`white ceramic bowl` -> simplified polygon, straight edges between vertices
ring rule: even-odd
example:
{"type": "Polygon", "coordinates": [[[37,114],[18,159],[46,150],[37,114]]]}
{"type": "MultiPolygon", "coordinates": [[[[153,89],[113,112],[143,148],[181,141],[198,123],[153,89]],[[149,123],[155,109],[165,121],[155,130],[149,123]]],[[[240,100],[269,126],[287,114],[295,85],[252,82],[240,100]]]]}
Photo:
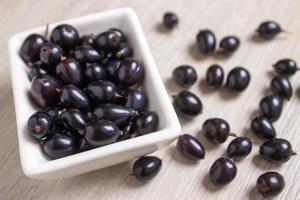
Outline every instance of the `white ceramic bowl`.
{"type": "Polygon", "coordinates": [[[27,120],[31,114],[36,111],[30,102],[27,93],[30,87],[30,83],[25,70],[26,66],[19,56],[18,53],[22,43],[27,36],[32,33],[38,33],[43,34],[45,30],[45,26],[37,28],[17,34],[11,37],[9,41],[9,51],[11,66],[11,74],[15,106],[19,145],[20,155],[23,170],[26,176],[36,179],[54,179],[72,176],[102,168],[126,161],[152,152],[171,143],[180,133],[181,129],[180,124],[171,103],[168,95],[159,74],[135,12],[129,8],[121,8],[51,24],[49,28],[49,33],[57,24],[67,23],[72,25],[77,28],[80,34],[99,33],[112,27],[119,28],[124,31],[135,52],[135,57],[143,62],[145,66],[145,75],[144,86],[147,92],[149,99],[149,109],[158,112],[160,121],[159,131],[124,141],[119,142],[55,160],[48,160],[43,154],[39,145],[28,135],[26,126],[27,120]]]}

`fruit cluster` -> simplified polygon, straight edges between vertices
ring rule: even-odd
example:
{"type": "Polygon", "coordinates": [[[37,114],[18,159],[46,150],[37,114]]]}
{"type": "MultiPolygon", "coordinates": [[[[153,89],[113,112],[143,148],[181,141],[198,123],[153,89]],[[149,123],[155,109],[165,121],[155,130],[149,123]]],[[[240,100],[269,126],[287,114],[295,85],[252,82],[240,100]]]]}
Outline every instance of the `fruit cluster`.
{"type": "Polygon", "coordinates": [[[20,55],[27,65],[28,76],[31,82],[29,94],[33,103],[41,110],[30,116],[27,123],[30,136],[39,142],[45,155],[51,159],[56,159],[138,136],[154,132],[158,129],[159,119],[156,112],[147,110],[148,98],[142,86],[145,72],[142,62],[133,58],[133,51],[126,36],[121,30],[112,28],[97,35],[92,34],[80,36],[78,32],[72,25],[63,24],[55,27],[47,40],[47,30],[45,36],[33,33],[27,37],[21,46],[20,55]]]}
{"type": "MultiPolygon", "coordinates": [[[[289,81],[288,77],[294,74],[299,69],[295,61],[291,59],[282,59],[273,65],[277,75],[272,80],[270,85],[272,93],[263,98],[259,104],[261,115],[252,120],[251,125],[253,134],[263,139],[268,140],[261,144],[259,152],[260,156],[268,161],[278,163],[285,163],[295,154],[289,141],[280,138],[276,138],[276,132],[272,123],[279,119],[282,111],[284,98],[288,100],[292,97],[292,87],[289,81]]],[[[227,148],[227,158],[223,157],[216,160],[212,165],[209,172],[209,176],[212,183],[217,186],[222,186],[228,184],[235,178],[237,171],[235,160],[239,160],[245,157],[251,153],[253,144],[251,140],[247,137],[239,137],[235,134],[230,132],[230,126],[226,120],[219,118],[212,118],[205,121],[202,128],[202,133],[208,141],[214,144],[224,143],[229,136],[237,137],[231,141],[227,148]]],[[[228,36],[221,40],[218,50],[216,52],[216,38],[214,34],[211,30],[206,29],[200,31],[196,37],[196,45],[200,53],[204,55],[208,55],[212,53],[220,53],[228,56],[234,53],[238,48],[240,44],[240,40],[234,36],[228,36]]],[[[202,112],[203,105],[199,97],[195,94],[187,90],[183,90],[174,96],[173,103],[175,109],[178,115],[185,118],[191,118],[196,116],[202,112]]],[[[256,186],[259,192],[265,197],[276,196],[283,190],[285,183],[283,176],[276,172],[268,172],[261,175],[257,180],[256,186]]],[[[197,138],[189,134],[182,134],[177,141],[177,150],[187,157],[193,160],[200,160],[205,158],[205,148],[197,138]]],[[[229,72],[226,82],[226,87],[229,92],[237,93],[245,90],[249,84],[251,77],[249,71],[242,67],[235,67],[229,72]]],[[[175,82],[182,87],[187,88],[193,85],[197,80],[197,75],[196,70],[191,66],[185,64],[174,69],[172,77],[175,82]]],[[[206,76],[206,82],[209,87],[216,89],[222,87],[224,76],[224,71],[221,66],[217,64],[213,64],[207,69],[206,76]]],[[[285,31],[281,29],[279,24],[273,21],[267,21],[260,24],[257,30],[257,36],[264,40],[272,39],[280,33],[285,31]]],[[[166,28],[170,30],[178,24],[179,20],[175,13],[168,12],[164,17],[163,22],[166,28]]]]}

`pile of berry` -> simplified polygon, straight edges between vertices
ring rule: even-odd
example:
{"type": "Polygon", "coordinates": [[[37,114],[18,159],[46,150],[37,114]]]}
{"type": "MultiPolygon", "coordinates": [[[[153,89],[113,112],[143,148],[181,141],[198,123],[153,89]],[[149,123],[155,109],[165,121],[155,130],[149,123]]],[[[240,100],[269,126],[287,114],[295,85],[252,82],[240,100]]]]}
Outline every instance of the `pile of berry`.
{"type": "MultiPolygon", "coordinates": [[[[277,73],[271,82],[270,86],[272,94],[268,95],[262,99],[259,105],[260,109],[260,115],[251,121],[251,126],[253,134],[267,141],[261,144],[259,153],[262,158],[268,161],[278,163],[285,163],[295,154],[289,141],[281,138],[276,138],[276,132],[272,124],[274,121],[278,120],[281,114],[284,99],[290,100],[292,93],[292,87],[289,81],[288,77],[294,74],[298,69],[296,62],[291,59],[283,59],[272,65],[277,73]]],[[[253,146],[252,141],[247,137],[238,137],[234,134],[230,132],[230,126],[226,120],[219,118],[212,118],[205,121],[202,128],[202,132],[209,142],[216,144],[224,143],[230,135],[236,137],[231,141],[227,149],[227,158],[223,157],[216,160],[212,165],[209,172],[210,181],[217,186],[228,185],[235,177],[238,171],[234,160],[239,160],[250,154],[253,146]]],[[[219,53],[225,56],[230,56],[237,50],[240,45],[240,40],[235,36],[227,36],[221,40],[218,51],[216,48],[216,38],[214,34],[211,30],[206,29],[200,31],[196,37],[196,45],[200,53],[204,55],[208,55],[214,53],[219,53]]],[[[175,109],[178,115],[185,118],[191,118],[196,116],[202,112],[203,105],[199,97],[195,94],[185,89],[174,96],[173,103],[175,109]]],[[[256,186],[259,192],[265,197],[276,196],[283,190],[285,183],[283,176],[276,172],[268,172],[261,175],[257,180],[256,186]]],[[[193,160],[205,159],[205,149],[199,140],[195,137],[189,134],[184,134],[179,137],[177,141],[177,150],[187,157],[193,160]]],[[[242,67],[235,67],[228,74],[225,86],[229,92],[236,94],[245,90],[249,84],[251,77],[249,71],[242,67]]],[[[194,84],[197,80],[197,74],[195,69],[191,66],[187,65],[176,67],[173,72],[172,77],[175,82],[182,87],[187,88],[194,84]]],[[[256,32],[257,36],[264,40],[268,40],[272,39],[280,33],[285,31],[281,29],[279,24],[273,21],[267,21],[260,24],[256,32]]],[[[221,66],[214,64],[207,69],[206,76],[206,82],[209,87],[216,89],[222,87],[224,76],[224,71],[221,66]]],[[[166,29],[171,30],[177,26],[179,20],[176,14],[169,12],[163,16],[163,24],[166,29]]]]}
{"type": "Polygon", "coordinates": [[[144,66],[140,61],[133,58],[133,50],[130,46],[125,35],[121,30],[113,28],[97,35],[84,35],[80,37],[78,32],[72,25],[62,24],[54,28],[48,41],[46,35],[32,34],[27,37],[21,46],[20,55],[28,67],[28,74],[31,84],[29,93],[32,101],[41,111],[34,113],[28,120],[28,128],[30,136],[40,143],[44,154],[51,159],[56,159],[138,136],[154,132],[158,129],[159,121],[157,113],[147,110],[148,98],[142,86],[145,72],[144,66]]]}

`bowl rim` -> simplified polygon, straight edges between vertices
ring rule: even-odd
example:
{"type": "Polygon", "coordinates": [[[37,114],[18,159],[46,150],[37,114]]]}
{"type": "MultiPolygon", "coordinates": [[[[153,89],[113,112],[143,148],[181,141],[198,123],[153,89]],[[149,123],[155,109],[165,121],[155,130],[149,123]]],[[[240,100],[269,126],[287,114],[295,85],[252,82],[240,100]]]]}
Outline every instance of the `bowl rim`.
{"type": "Polygon", "coordinates": [[[53,23],[51,23],[52,28],[58,24],[67,23],[78,25],[82,24],[93,19],[117,15],[124,15],[130,20],[133,25],[132,28],[136,34],[139,45],[141,45],[143,61],[148,68],[150,68],[148,73],[156,79],[156,83],[157,88],[153,90],[159,89],[161,97],[160,102],[164,105],[163,108],[168,115],[166,121],[166,125],[160,130],[146,135],[100,147],[94,149],[58,159],[55,160],[43,161],[33,164],[30,163],[26,160],[27,154],[21,150],[25,148],[24,143],[25,138],[23,128],[25,127],[20,127],[20,120],[18,117],[19,101],[17,98],[18,95],[15,87],[17,87],[16,78],[13,72],[15,63],[14,59],[20,59],[23,61],[18,55],[19,49],[16,48],[18,40],[34,32],[41,32],[46,27],[42,26],[20,32],[10,37],[8,45],[9,49],[11,75],[15,108],[20,156],[22,167],[25,175],[29,177],[35,177],[40,174],[48,173],[67,168],[81,163],[99,159],[106,156],[130,150],[147,145],[155,144],[161,141],[167,140],[171,138],[175,138],[180,134],[181,128],[180,124],[169,97],[159,74],[155,63],[147,43],[137,16],[134,10],[130,8],[124,7],[78,17],[53,23]]]}

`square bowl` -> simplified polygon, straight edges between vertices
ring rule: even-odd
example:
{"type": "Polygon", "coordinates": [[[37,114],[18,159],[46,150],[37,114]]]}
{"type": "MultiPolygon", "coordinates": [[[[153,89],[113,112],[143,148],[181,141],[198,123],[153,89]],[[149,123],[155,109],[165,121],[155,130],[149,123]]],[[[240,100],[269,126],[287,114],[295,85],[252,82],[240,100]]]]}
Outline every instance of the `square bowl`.
{"type": "Polygon", "coordinates": [[[85,16],[69,20],[51,24],[48,31],[51,31],[56,25],[64,23],[70,24],[77,28],[80,34],[99,33],[113,27],[121,29],[127,36],[130,44],[134,50],[136,58],[143,62],[145,69],[144,87],[149,98],[149,110],[153,110],[159,113],[159,128],[156,132],[94,149],[55,160],[49,160],[43,154],[40,147],[29,135],[27,131],[27,120],[36,110],[32,105],[27,95],[30,85],[26,72],[26,65],[19,56],[19,50],[24,40],[29,34],[34,33],[44,34],[45,27],[40,27],[16,34],[9,39],[9,51],[11,66],[11,75],[15,107],[21,164],[25,175],[31,178],[38,179],[55,179],[73,176],[127,161],[140,156],[150,153],[171,143],[180,133],[181,129],[180,124],[159,74],[144,35],[136,14],[131,8],[121,8],[112,10],[85,16]]]}

